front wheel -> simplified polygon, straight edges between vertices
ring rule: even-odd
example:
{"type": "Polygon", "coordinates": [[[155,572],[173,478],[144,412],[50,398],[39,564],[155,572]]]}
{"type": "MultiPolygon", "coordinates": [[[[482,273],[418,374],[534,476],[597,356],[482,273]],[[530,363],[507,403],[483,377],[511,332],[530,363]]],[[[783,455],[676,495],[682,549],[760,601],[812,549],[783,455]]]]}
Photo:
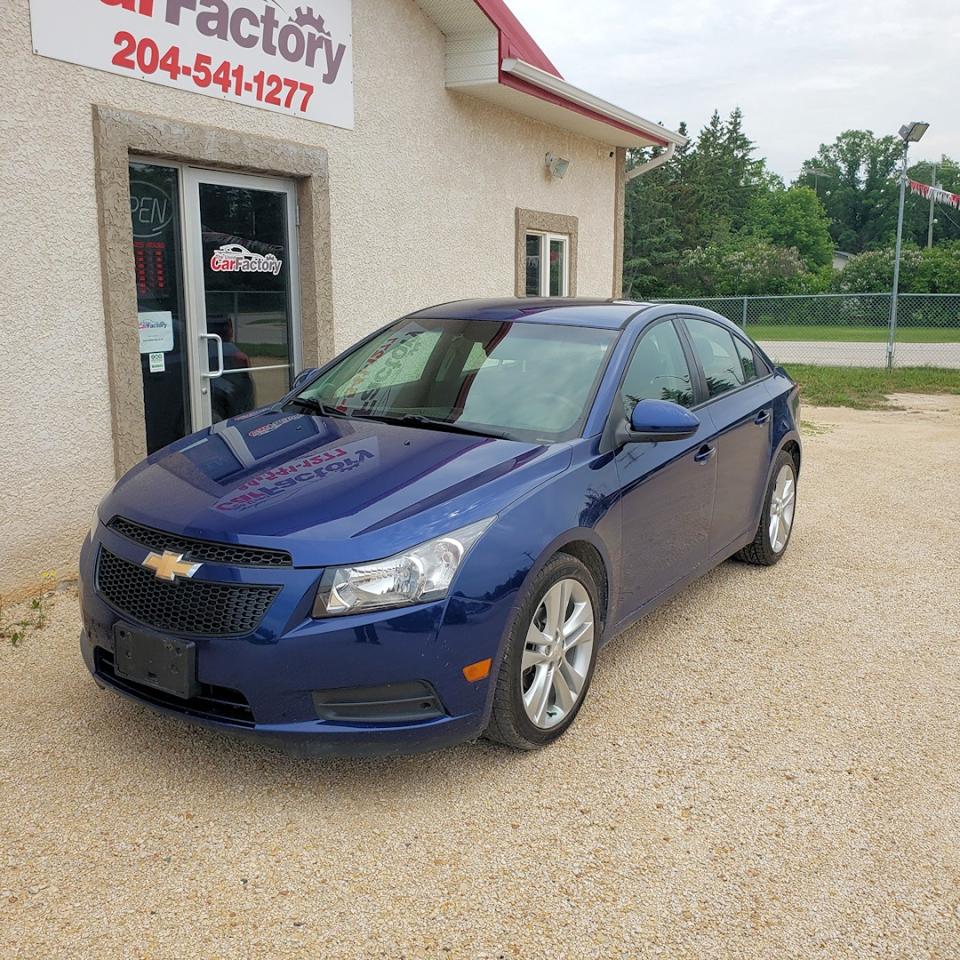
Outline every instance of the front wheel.
{"type": "Polygon", "coordinates": [[[599,632],[597,587],[588,569],[575,558],[561,554],[552,559],[539,574],[518,609],[500,668],[494,698],[493,712],[485,736],[520,749],[530,750],[544,746],[556,739],[571,725],[582,705],[593,674],[599,632]]]}
{"type": "Polygon", "coordinates": [[[786,550],[792,531],[796,507],[797,474],[794,458],[785,451],[781,451],[776,460],[766,494],[760,522],[753,542],[739,552],[737,558],[750,563],[769,566],[778,562],[786,550]]]}

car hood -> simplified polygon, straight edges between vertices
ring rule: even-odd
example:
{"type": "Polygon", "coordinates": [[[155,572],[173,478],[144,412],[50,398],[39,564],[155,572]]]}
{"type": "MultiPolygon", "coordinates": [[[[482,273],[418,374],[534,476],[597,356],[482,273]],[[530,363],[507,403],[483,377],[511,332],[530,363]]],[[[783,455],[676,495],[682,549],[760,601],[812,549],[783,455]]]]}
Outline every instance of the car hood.
{"type": "Polygon", "coordinates": [[[151,456],[120,480],[99,511],[104,522],[117,515],[150,526],[196,538],[289,549],[296,565],[319,566],[381,558],[497,512],[571,463],[571,445],[541,445],[370,421],[322,417],[272,409],[237,417],[186,438],[151,456]]]}

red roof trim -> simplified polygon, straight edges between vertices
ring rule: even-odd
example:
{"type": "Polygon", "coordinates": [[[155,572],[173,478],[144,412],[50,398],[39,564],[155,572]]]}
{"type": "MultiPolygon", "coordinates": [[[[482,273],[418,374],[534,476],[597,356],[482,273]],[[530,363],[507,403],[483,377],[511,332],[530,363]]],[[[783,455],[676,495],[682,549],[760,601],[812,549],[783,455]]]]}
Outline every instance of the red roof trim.
{"type": "Polygon", "coordinates": [[[563,80],[559,71],[533,39],[503,0],[473,0],[499,32],[500,59],[511,58],[522,60],[563,80]]]}
{"type": "Polygon", "coordinates": [[[651,141],[665,147],[668,146],[668,141],[649,132],[629,125],[616,119],[597,112],[580,104],[569,101],[558,95],[535,86],[521,79],[500,71],[500,84],[582,115],[589,118],[651,141]]]}

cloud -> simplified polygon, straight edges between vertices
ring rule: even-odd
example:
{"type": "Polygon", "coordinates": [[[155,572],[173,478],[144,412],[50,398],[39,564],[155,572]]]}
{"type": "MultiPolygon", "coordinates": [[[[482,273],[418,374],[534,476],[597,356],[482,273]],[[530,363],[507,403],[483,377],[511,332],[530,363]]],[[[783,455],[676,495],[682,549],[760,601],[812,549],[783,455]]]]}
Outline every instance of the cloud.
{"type": "Polygon", "coordinates": [[[724,115],[738,105],[744,110],[746,131],[774,170],[789,180],[820,145],[848,128],[863,128],[893,134],[906,119],[925,119],[932,127],[914,156],[939,157],[942,152],[960,158],[960,111],[956,46],[960,31],[960,4],[955,0],[931,0],[920,6],[904,6],[901,0],[873,0],[868,4],[843,0],[745,0],[723,3],[695,0],[674,4],[612,0],[559,4],[554,0],[509,0],[513,10],[569,81],[673,129],[683,120],[696,132],[716,106],[724,115]]]}

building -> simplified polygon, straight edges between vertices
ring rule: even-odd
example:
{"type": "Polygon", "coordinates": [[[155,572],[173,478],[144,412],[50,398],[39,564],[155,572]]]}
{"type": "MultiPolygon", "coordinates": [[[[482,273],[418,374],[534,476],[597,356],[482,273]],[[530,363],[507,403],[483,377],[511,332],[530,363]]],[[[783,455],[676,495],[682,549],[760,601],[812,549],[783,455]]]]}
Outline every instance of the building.
{"type": "Polygon", "coordinates": [[[6,0],[0,45],[1,219],[5,250],[0,285],[4,344],[0,399],[7,430],[0,451],[4,483],[0,595],[28,591],[50,569],[68,578],[96,503],[119,474],[172,438],[281,396],[297,369],[318,364],[372,329],[416,307],[463,297],[529,293],[619,295],[625,149],[680,144],[684,138],[568,84],[501,0],[74,0],[6,0]]]}

